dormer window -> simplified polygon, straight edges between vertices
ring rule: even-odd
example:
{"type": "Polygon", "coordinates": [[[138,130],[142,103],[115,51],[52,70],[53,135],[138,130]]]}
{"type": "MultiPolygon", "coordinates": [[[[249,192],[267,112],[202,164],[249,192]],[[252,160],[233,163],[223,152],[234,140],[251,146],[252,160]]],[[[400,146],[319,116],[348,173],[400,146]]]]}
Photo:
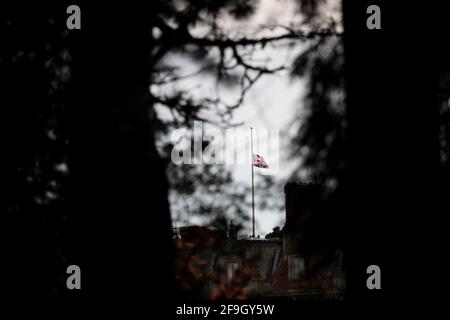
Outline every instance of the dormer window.
{"type": "Polygon", "coordinates": [[[298,255],[290,255],[288,258],[288,277],[293,280],[298,279],[304,276],[305,272],[305,265],[304,258],[298,255]]]}
{"type": "Polygon", "coordinates": [[[226,278],[228,281],[232,280],[234,276],[239,269],[239,263],[237,262],[228,262],[226,265],[226,278]]]}

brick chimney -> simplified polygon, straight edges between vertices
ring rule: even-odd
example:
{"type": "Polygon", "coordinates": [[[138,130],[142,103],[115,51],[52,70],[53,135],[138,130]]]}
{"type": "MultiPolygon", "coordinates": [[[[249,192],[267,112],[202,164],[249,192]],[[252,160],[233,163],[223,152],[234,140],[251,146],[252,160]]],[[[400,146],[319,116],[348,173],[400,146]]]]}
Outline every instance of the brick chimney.
{"type": "Polygon", "coordinates": [[[302,249],[302,234],[304,229],[310,220],[314,211],[319,207],[321,195],[321,187],[319,184],[310,182],[288,182],[284,187],[285,196],[286,220],[283,230],[283,250],[288,255],[301,253],[302,249]]]}
{"type": "Polygon", "coordinates": [[[317,208],[320,202],[321,188],[319,184],[310,182],[288,182],[285,186],[284,190],[285,194],[286,222],[286,228],[289,231],[295,231],[295,229],[300,228],[307,218],[308,213],[315,208],[317,208]]]}

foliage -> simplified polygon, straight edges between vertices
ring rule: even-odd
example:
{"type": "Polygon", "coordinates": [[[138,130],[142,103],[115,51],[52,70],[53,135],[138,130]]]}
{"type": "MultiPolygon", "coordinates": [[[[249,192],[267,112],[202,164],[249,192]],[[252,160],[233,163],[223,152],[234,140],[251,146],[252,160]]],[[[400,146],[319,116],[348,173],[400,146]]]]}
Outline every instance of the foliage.
{"type": "Polygon", "coordinates": [[[267,234],[266,233],[265,239],[280,238],[281,238],[281,230],[279,226],[275,226],[272,231],[267,234]]]}

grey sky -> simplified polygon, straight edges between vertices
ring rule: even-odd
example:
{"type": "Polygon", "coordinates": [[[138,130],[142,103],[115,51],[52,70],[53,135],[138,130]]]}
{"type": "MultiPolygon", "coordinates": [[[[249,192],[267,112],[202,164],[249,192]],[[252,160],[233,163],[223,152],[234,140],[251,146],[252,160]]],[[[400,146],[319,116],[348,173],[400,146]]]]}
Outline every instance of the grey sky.
{"type": "MultiPolygon", "coordinates": [[[[283,186],[293,170],[299,168],[300,164],[299,158],[294,160],[288,157],[289,145],[289,127],[294,119],[300,115],[302,107],[301,99],[305,86],[303,81],[290,79],[288,72],[284,71],[277,74],[262,76],[247,94],[243,103],[234,113],[233,122],[242,123],[241,129],[249,129],[252,125],[256,130],[263,129],[280,129],[279,171],[272,174],[283,186]]],[[[253,36],[260,26],[297,24],[301,22],[300,16],[296,13],[294,0],[261,0],[261,5],[252,19],[245,20],[238,23],[226,17],[220,20],[220,24],[230,37],[253,36]]],[[[238,86],[229,87],[217,86],[214,75],[202,74],[179,82],[172,86],[164,88],[158,87],[150,88],[156,93],[161,90],[188,89],[191,94],[196,97],[218,97],[232,104],[239,96],[240,90],[238,86]]],[[[294,47],[288,46],[284,43],[278,43],[277,47],[268,46],[263,49],[257,49],[252,61],[263,64],[268,67],[290,66],[293,59],[301,52],[303,44],[299,43],[294,47]]],[[[256,233],[263,236],[275,226],[283,226],[285,213],[283,208],[281,212],[265,211],[256,213],[256,233]]],[[[178,66],[180,74],[191,74],[198,71],[198,65],[179,55],[170,55],[166,61],[173,66],[178,66]]],[[[251,184],[251,166],[234,164],[227,167],[233,172],[235,181],[246,184],[251,184]]],[[[278,34],[284,31],[282,28],[264,29],[263,34],[258,33],[258,37],[278,34]]],[[[200,27],[192,32],[201,37],[209,31],[206,27],[200,27]]],[[[205,221],[192,215],[189,222],[201,224],[205,221]]],[[[270,166],[273,160],[269,155],[259,154],[264,157],[270,166]]],[[[158,113],[163,116],[169,116],[164,108],[159,108],[158,113]]],[[[285,198],[281,188],[278,193],[272,196],[285,198]]],[[[250,222],[242,233],[250,234],[250,222]]],[[[254,174],[261,174],[262,169],[256,169],[254,174]]],[[[257,184],[254,193],[258,192],[257,184]]],[[[256,147],[255,153],[259,153],[256,147]]]]}

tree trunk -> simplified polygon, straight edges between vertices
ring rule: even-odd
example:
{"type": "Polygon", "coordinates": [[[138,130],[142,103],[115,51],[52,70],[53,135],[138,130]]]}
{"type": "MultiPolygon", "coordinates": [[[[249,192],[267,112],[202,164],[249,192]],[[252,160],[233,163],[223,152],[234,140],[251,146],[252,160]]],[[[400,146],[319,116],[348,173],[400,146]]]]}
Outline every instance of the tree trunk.
{"type": "Polygon", "coordinates": [[[438,76],[443,61],[436,58],[443,40],[436,32],[436,21],[442,8],[432,7],[423,8],[391,1],[381,1],[381,30],[369,30],[366,26],[366,9],[374,1],[344,1],[344,13],[347,103],[349,122],[349,136],[351,149],[349,186],[347,196],[349,205],[346,214],[347,235],[346,260],[348,271],[348,298],[358,299],[378,299],[427,297],[434,284],[433,276],[439,269],[440,256],[438,239],[440,224],[439,194],[442,190],[439,180],[438,110],[436,98],[436,88],[438,76]],[[368,290],[366,286],[366,268],[373,263],[381,268],[381,290],[368,290]]]}
{"type": "Polygon", "coordinates": [[[157,301],[164,300],[173,290],[171,226],[167,194],[168,190],[164,164],[159,157],[155,147],[154,123],[152,119],[152,106],[149,97],[150,73],[150,62],[152,14],[151,1],[139,5],[121,6],[110,3],[104,6],[83,4],[82,29],[71,35],[71,51],[73,56],[72,75],[73,79],[72,128],[73,136],[71,160],[72,175],[75,179],[72,192],[75,197],[76,213],[80,215],[80,242],[83,278],[85,285],[83,296],[89,302],[103,301],[109,304],[117,302],[119,306],[135,305],[150,311],[148,304],[156,295],[157,301]]]}

